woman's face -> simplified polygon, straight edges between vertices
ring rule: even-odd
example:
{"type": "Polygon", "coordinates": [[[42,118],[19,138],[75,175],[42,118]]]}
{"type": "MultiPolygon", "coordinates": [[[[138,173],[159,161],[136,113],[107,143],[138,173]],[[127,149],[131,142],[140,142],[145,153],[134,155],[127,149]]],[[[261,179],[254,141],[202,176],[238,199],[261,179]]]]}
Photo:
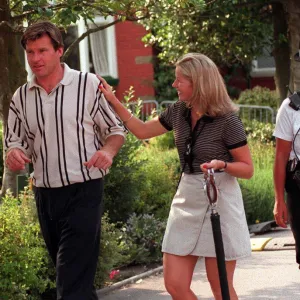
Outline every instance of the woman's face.
{"type": "Polygon", "coordinates": [[[179,100],[184,102],[188,102],[191,98],[193,93],[193,89],[192,84],[187,78],[183,76],[181,72],[179,67],[176,67],[175,72],[175,80],[172,85],[177,91],[179,100]]]}

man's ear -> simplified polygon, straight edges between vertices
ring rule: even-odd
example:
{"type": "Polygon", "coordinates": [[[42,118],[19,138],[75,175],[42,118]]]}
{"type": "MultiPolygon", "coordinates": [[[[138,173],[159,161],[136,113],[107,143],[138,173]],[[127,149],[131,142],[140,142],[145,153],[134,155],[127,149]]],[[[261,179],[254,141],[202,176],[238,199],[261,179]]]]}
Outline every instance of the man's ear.
{"type": "Polygon", "coordinates": [[[59,47],[57,50],[60,57],[62,56],[64,52],[64,48],[63,47],[59,47]]]}

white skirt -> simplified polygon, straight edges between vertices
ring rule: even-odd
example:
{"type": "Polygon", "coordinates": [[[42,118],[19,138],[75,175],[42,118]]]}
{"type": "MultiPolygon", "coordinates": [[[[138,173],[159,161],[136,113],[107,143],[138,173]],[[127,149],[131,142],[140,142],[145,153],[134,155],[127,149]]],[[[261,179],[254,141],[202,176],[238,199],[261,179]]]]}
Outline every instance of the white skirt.
{"type": "MultiPolygon", "coordinates": [[[[211,222],[210,218],[211,212],[204,190],[204,181],[203,174],[187,174],[183,173],[178,189],[172,203],[162,247],[162,252],[183,256],[192,255],[206,257],[216,257],[211,222]]],[[[251,250],[250,237],[245,215],[241,191],[238,183],[235,177],[224,172],[222,173],[215,173],[218,196],[217,212],[219,213],[224,246],[225,260],[234,260],[251,255],[251,250]]]]}

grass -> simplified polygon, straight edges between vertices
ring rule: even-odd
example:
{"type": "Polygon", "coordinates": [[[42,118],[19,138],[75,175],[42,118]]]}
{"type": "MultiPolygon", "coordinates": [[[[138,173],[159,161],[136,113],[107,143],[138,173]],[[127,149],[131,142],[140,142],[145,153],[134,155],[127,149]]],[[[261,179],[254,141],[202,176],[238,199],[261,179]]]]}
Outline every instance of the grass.
{"type": "Polygon", "coordinates": [[[273,180],[274,145],[269,144],[263,144],[258,142],[250,141],[250,148],[255,169],[253,177],[249,180],[244,180],[240,179],[239,181],[242,190],[245,208],[248,224],[252,224],[267,221],[273,219],[274,191],[273,180]]]}

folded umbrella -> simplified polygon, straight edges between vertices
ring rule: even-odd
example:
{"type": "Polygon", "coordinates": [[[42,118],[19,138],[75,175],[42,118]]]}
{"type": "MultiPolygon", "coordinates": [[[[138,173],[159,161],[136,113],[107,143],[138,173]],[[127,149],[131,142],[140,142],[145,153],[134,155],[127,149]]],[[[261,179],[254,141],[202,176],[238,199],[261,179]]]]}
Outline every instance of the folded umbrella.
{"type": "Polygon", "coordinates": [[[204,188],[210,205],[211,211],[211,221],[215,248],[219,277],[220,284],[222,296],[222,300],[230,300],[230,296],[226,269],[224,248],[223,243],[221,228],[220,221],[220,216],[217,211],[217,204],[218,196],[217,189],[215,183],[214,169],[208,169],[208,173],[204,175],[205,183],[204,188]]]}

